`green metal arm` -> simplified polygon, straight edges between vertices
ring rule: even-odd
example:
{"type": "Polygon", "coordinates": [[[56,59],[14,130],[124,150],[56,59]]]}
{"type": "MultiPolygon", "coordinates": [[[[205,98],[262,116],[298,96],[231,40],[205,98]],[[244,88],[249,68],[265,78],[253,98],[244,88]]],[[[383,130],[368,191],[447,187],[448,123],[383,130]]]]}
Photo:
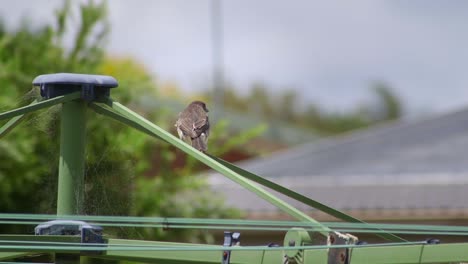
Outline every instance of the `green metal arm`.
{"type": "Polygon", "coordinates": [[[22,115],[41,109],[62,103],[74,100],[80,98],[81,95],[79,91],[74,93],[68,94],[63,96],[59,96],[52,99],[42,101],[35,103],[6,112],[0,114],[0,120],[7,119],[22,115]]]}
{"type": "Polygon", "coordinates": [[[116,112],[111,108],[107,105],[103,103],[97,103],[93,102],[88,106],[97,113],[103,115],[107,116],[120,122],[133,128],[145,133],[146,134],[152,137],[155,137],[161,140],[166,141],[160,137],[144,127],[135,122],[131,120],[127,117],[116,112]]]}
{"type": "Polygon", "coordinates": [[[313,223],[315,225],[326,231],[320,231],[320,233],[326,237],[331,230],[314,219],[292,206],[268,192],[264,189],[206,155],[174,136],[170,133],[152,123],[119,103],[109,100],[106,104],[116,112],[116,114],[110,114],[108,110],[96,103],[92,104],[94,109],[99,108],[101,113],[117,119],[117,120],[122,122],[122,119],[126,119],[125,124],[129,124],[133,123],[132,127],[141,130],[145,133],[170,143],[181,150],[202,162],[208,166],[224,175],[253,193],[287,213],[300,221],[313,223]]]}
{"type": "Polygon", "coordinates": [[[0,261],[10,260],[13,259],[30,255],[33,252],[0,252],[0,261]]]}
{"type": "MultiPolygon", "coordinates": [[[[364,222],[318,202],[270,181],[244,170],[228,162],[208,154],[212,159],[248,179],[272,189],[294,199],[304,203],[345,221],[359,223],[364,223],[364,222]]],[[[100,103],[94,103],[89,106],[97,112],[101,114],[106,115],[126,124],[147,134],[165,140],[160,136],[155,134],[150,130],[121,114],[115,112],[107,105],[100,103]]],[[[405,241],[405,240],[393,234],[387,233],[377,234],[386,240],[397,242],[405,241]]]]}
{"type": "MultiPolygon", "coordinates": [[[[289,197],[328,214],[344,221],[355,223],[366,223],[363,221],[355,218],[342,212],[328,206],[291,190],[266,179],[236,166],[224,160],[208,154],[211,158],[227,167],[248,179],[278,192],[289,197]]],[[[395,235],[390,233],[383,233],[377,235],[389,241],[398,242],[407,241],[395,235]]]]}
{"type": "MultiPolygon", "coordinates": [[[[327,263],[329,248],[338,248],[323,246],[279,247],[255,246],[251,247],[234,246],[229,248],[213,245],[209,246],[205,245],[193,244],[134,240],[112,239],[107,239],[107,243],[101,244],[81,244],[79,236],[53,236],[9,235],[0,237],[0,260],[5,260],[9,257],[23,256],[26,252],[47,253],[63,252],[84,254],[92,258],[123,260],[143,262],[179,264],[186,263],[220,263],[222,249],[227,249],[232,251],[231,263],[239,263],[266,264],[283,263],[282,255],[286,249],[303,248],[303,259],[305,264],[320,263],[327,263]]],[[[441,263],[456,263],[468,261],[468,243],[440,244],[427,244],[423,242],[415,242],[413,243],[398,243],[371,245],[353,245],[339,246],[351,249],[349,259],[351,264],[364,264],[368,263],[377,264],[391,263],[400,264],[441,263]]]]}
{"type": "Polygon", "coordinates": [[[0,128],[0,138],[1,138],[6,135],[14,128],[23,120],[25,115],[24,114],[22,115],[16,116],[9,120],[5,125],[0,128]]]}
{"type": "MultiPolygon", "coordinates": [[[[0,138],[1,138],[7,134],[21,122],[25,116],[25,114],[21,114],[21,115],[16,116],[11,119],[4,125],[0,128],[0,138]]],[[[37,100],[34,100],[29,106],[33,105],[37,103],[37,100]]]]}
{"type": "Polygon", "coordinates": [[[22,115],[16,116],[9,120],[5,125],[0,128],[0,138],[1,138],[7,134],[15,127],[24,119],[24,114],[22,115]]]}
{"type": "MultiPolygon", "coordinates": [[[[165,242],[145,241],[114,239],[110,239],[108,244],[117,246],[120,244],[140,246],[141,245],[152,247],[168,247],[181,246],[187,249],[182,252],[166,251],[161,251],[157,252],[153,251],[108,251],[103,255],[98,257],[105,259],[139,261],[137,262],[154,263],[185,264],[196,264],[200,263],[215,264],[220,264],[221,255],[220,251],[212,250],[214,251],[191,251],[189,247],[206,246],[206,245],[175,243],[165,242]]],[[[218,247],[220,246],[213,246],[213,248],[218,247]]]]}

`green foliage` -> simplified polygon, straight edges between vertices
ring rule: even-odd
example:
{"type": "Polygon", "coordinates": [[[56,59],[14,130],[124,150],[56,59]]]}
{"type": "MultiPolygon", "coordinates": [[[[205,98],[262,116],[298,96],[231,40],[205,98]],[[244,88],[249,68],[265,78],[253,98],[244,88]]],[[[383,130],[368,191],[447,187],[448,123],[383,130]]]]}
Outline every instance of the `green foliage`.
{"type": "Polygon", "coordinates": [[[371,104],[360,106],[354,109],[344,112],[332,112],[321,109],[318,105],[312,103],[300,108],[299,95],[293,90],[287,90],[280,95],[270,94],[267,86],[260,83],[255,83],[251,88],[250,93],[244,96],[237,93],[235,87],[227,87],[225,93],[225,107],[231,109],[244,113],[251,113],[271,122],[279,121],[284,122],[297,127],[309,129],[313,133],[324,135],[333,135],[360,128],[363,128],[379,122],[398,119],[403,113],[402,104],[398,97],[392,92],[392,88],[388,85],[382,82],[376,82],[371,87],[372,92],[377,96],[378,105],[371,104]]]}
{"type": "MultiPolygon", "coordinates": [[[[58,133],[57,128],[59,107],[54,107],[31,116],[8,136],[2,139],[0,155],[2,163],[0,170],[1,180],[1,187],[5,186],[6,192],[2,190],[2,203],[0,203],[0,210],[4,212],[52,212],[56,199],[50,195],[56,187],[56,173],[57,169],[58,133]],[[33,193],[36,199],[29,199],[33,193]]],[[[40,74],[54,72],[81,72],[81,70],[94,71],[102,57],[100,53],[95,52],[91,55],[76,56],[78,61],[71,62],[72,58],[61,45],[66,21],[65,17],[69,16],[70,6],[68,2],[58,12],[57,30],[52,26],[44,26],[34,27],[24,22],[19,29],[13,32],[7,31],[4,26],[0,26],[0,81],[3,87],[0,99],[1,111],[10,109],[19,104],[25,104],[39,95],[31,89],[31,79],[40,74]]],[[[80,53],[99,49],[98,43],[90,41],[79,49],[80,53]]],[[[96,20],[84,15],[81,22],[89,28],[93,28],[100,23],[96,20]]],[[[103,5],[89,5],[90,9],[102,10],[103,5]]],[[[76,36],[83,35],[86,28],[81,27],[76,36]]]]}
{"type": "Polygon", "coordinates": [[[230,150],[236,147],[242,146],[246,144],[253,138],[255,138],[263,134],[263,133],[267,128],[266,124],[261,124],[248,130],[241,133],[235,134],[230,133],[229,124],[228,120],[220,120],[212,129],[210,141],[211,140],[215,141],[218,148],[214,148],[213,151],[210,151],[211,154],[217,156],[221,156],[230,150]]]}
{"type": "MultiPolygon", "coordinates": [[[[88,110],[85,188],[85,214],[184,217],[234,217],[240,215],[237,211],[224,207],[221,199],[213,199],[203,178],[194,176],[202,167],[188,156],[186,162],[176,166],[181,154],[168,144],[150,137],[88,110]]],[[[106,5],[93,3],[80,6],[79,16],[76,34],[71,37],[74,41],[69,50],[63,44],[71,14],[71,2],[67,1],[56,13],[56,25],[34,26],[25,23],[18,30],[10,32],[0,26],[0,81],[3,85],[0,97],[0,112],[5,111],[29,102],[38,95],[36,90],[31,90],[31,79],[40,74],[58,72],[71,72],[105,74],[115,76],[119,82],[119,87],[111,90],[113,98],[137,111],[167,130],[172,130],[176,114],[163,108],[147,109],[141,104],[142,98],[156,98],[158,94],[153,79],[144,66],[129,58],[106,58],[103,46],[109,27],[106,17],[106,5]]],[[[60,105],[33,114],[0,141],[0,211],[14,213],[55,213],[58,165],[60,105]]],[[[118,229],[116,234],[132,237],[142,237],[146,239],[177,238],[187,238],[200,241],[210,239],[209,235],[187,231],[170,233],[159,230],[143,230],[127,231],[118,229]]],[[[261,132],[259,128],[231,137],[222,133],[210,139],[210,152],[220,154],[232,147],[245,142],[261,132]]],[[[218,133],[228,125],[222,122],[212,129],[218,133]]],[[[8,227],[9,232],[16,231],[8,227]]]]}
{"type": "Polygon", "coordinates": [[[376,82],[372,87],[379,99],[380,106],[381,106],[379,119],[386,120],[392,120],[397,119],[401,116],[403,112],[402,105],[400,101],[397,96],[393,93],[391,87],[387,84],[383,82],[376,82]]]}
{"type": "MultiPolygon", "coordinates": [[[[136,181],[138,191],[136,197],[135,209],[138,216],[151,215],[155,215],[173,217],[210,218],[238,218],[242,215],[238,210],[226,208],[223,202],[223,197],[214,198],[213,195],[204,179],[199,177],[188,177],[172,174],[158,177],[148,178],[138,178],[136,181]]],[[[164,230],[151,228],[135,230],[134,237],[147,239],[156,238],[171,241],[179,241],[184,240],[190,242],[203,242],[212,243],[212,236],[201,230],[179,229],[164,230]]]]}

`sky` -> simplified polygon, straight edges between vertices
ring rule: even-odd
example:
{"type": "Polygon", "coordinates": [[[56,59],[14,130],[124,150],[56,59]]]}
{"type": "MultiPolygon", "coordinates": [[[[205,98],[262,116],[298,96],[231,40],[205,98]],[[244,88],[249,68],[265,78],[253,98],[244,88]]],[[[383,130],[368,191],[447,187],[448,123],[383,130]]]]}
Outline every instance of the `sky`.
{"type": "MultiPolygon", "coordinates": [[[[245,94],[254,82],[264,82],[273,92],[278,93],[287,89],[296,89],[304,103],[311,102],[331,110],[345,110],[373,100],[373,95],[369,88],[374,81],[382,81],[388,83],[403,101],[409,113],[441,112],[452,111],[468,105],[468,1],[406,1],[402,0],[388,1],[364,0],[360,1],[260,0],[221,0],[223,54],[224,78],[241,92],[245,94]]],[[[109,2],[109,16],[112,29],[107,47],[109,53],[117,55],[130,55],[143,62],[160,82],[175,81],[184,91],[197,91],[208,87],[212,84],[213,63],[212,20],[212,0],[137,0],[133,1],[113,0],[109,2]]],[[[52,21],[54,8],[60,5],[61,1],[0,0],[0,14],[8,24],[14,27],[23,16],[36,23],[52,21]]]]}

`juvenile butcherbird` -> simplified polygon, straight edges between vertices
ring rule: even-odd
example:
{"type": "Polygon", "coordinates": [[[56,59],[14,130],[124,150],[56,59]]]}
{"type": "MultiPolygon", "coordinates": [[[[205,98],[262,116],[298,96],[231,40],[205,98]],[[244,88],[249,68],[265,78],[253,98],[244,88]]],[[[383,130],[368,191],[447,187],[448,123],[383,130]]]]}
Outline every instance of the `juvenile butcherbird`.
{"type": "Polygon", "coordinates": [[[190,141],[193,147],[200,151],[205,152],[207,151],[207,142],[209,134],[210,125],[208,117],[208,110],[205,103],[201,101],[192,101],[183,111],[179,113],[179,117],[175,124],[180,139],[187,141],[190,141]]]}

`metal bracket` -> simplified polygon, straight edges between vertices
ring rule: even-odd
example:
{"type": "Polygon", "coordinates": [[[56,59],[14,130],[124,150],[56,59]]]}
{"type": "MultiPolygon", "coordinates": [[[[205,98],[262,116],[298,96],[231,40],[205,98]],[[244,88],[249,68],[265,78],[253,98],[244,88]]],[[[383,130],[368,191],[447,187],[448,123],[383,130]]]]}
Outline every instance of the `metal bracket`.
{"type": "MultiPolygon", "coordinates": [[[[240,241],[240,233],[236,232],[232,232],[226,231],[224,233],[224,241],[223,246],[226,247],[230,247],[234,245],[239,245],[240,241]]],[[[229,250],[224,250],[222,253],[222,259],[221,263],[224,264],[229,264],[230,262],[231,251],[229,250]]]]}
{"type": "MultiPolygon", "coordinates": [[[[105,242],[102,233],[102,227],[98,226],[91,225],[83,221],[65,220],[53,220],[41,224],[35,227],[35,235],[63,235],[80,236],[81,238],[80,242],[84,244],[104,244],[105,242]]],[[[100,254],[100,252],[90,252],[93,254],[100,254]]],[[[86,253],[90,253],[89,251],[86,253]]]]}
{"type": "MultiPolygon", "coordinates": [[[[350,264],[350,248],[330,248],[328,252],[328,264],[350,264]]],[[[349,234],[344,234],[337,232],[331,232],[328,237],[327,242],[328,245],[345,245],[354,244],[358,241],[357,237],[353,236],[349,234]]]]}
{"type": "Polygon", "coordinates": [[[283,263],[292,264],[290,263],[303,264],[304,262],[304,249],[296,249],[293,247],[308,245],[312,244],[312,240],[309,234],[305,229],[301,228],[291,228],[286,234],[284,240],[284,247],[292,248],[284,251],[284,256],[283,263]]]}

